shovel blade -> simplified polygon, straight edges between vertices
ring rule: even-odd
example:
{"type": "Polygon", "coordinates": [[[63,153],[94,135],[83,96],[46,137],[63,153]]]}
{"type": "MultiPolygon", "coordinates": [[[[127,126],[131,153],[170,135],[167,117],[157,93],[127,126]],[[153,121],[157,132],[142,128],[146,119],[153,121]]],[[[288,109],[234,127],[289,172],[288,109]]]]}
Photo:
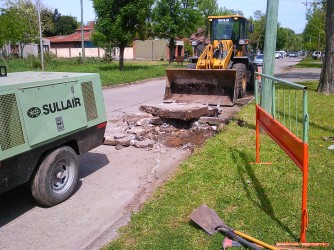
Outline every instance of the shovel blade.
{"type": "Polygon", "coordinates": [[[199,226],[207,233],[211,236],[212,235],[217,232],[218,232],[217,228],[227,227],[224,222],[213,209],[209,208],[206,204],[203,204],[192,212],[190,216],[191,220],[193,221],[199,226]]]}

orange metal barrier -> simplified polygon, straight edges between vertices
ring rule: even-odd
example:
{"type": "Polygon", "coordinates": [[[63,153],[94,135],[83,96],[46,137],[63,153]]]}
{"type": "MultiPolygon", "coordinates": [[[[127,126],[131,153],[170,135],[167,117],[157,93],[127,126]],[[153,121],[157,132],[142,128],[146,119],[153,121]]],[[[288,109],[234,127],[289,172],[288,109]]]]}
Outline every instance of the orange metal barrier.
{"type": "Polygon", "coordinates": [[[308,144],[304,142],[292,133],[280,123],[276,120],[263,109],[258,105],[256,105],[256,163],[260,163],[260,125],[267,133],[287,154],[296,164],[303,173],[302,203],[302,217],[301,228],[300,241],[305,244],[306,241],[306,231],[308,222],[307,207],[307,197],[308,175],[308,144]]]}

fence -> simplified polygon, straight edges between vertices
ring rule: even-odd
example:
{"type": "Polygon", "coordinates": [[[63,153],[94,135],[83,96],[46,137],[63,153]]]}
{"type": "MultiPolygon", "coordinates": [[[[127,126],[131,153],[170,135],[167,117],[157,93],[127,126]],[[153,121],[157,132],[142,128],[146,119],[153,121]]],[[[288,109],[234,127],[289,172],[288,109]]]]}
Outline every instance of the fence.
{"type": "MultiPolygon", "coordinates": [[[[260,127],[264,129],[271,138],[280,146],[299,168],[302,172],[302,197],[300,243],[304,246],[328,246],[328,243],[306,243],[306,232],[308,223],[307,202],[308,180],[308,137],[309,119],[307,101],[307,89],[305,86],[279,79],[274,77],[259,73],[255,73],[256,120],[256,163],[260,163],[260,127]],[[258,77],[260,77],[263,84],[271,83],[272,90],[271,103],[271,108],[270,112],[265,111],[261,106],[259,94],[258,77]],[[265,79],[268,81],[263,81],[265,79]]],[[[299,245],[290,243],[286,245],[299,245]]]]}
{"type": "MultiPolygon", "coordinates": [[[[82,49],[80,48],[51,48],[50,51],[59,57],[64,58],[70,58],[82,56],[82,49]]],[[[85,48],[85,56],[88,57],[96,57],[103,58],[105,54],[105,53],[104,49],[100,48],[85,48]]],[[[133,47],[129,47],[124,49],[124,59],[133,59],[133,47]]],[[[119,49],[115,49],[114,55],[113,55],[115,59],[119,59],[119,49]]]]}

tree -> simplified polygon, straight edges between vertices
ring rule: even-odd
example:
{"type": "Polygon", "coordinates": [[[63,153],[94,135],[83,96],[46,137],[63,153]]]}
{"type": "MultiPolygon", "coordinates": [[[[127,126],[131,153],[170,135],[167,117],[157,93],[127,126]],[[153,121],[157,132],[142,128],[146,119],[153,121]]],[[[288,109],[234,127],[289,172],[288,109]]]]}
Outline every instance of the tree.
{"type": "Polygon", "coordinates": [[[217,12],[217,15],[242,15],[243,17],[243,12],[239,10],[229,9],[228,9],[225,7],[220,7],[217,12]]]}
{"type": "Polygon", "coordinates": [[[197,25],[200,24],[201,14],[198,8],[197,1],[193,0],[158,0],[155,4],[153,11],[152,22],[153,20],[153,30],[156,35],[161,38],[167,38],[169,41],[169,63],[173,62],[174,58],[174,52],[176,44],[175,41],[178,38],[188,37],[192,32],[196,31],[197,25]]]}
{"type": "Polygon", "coordinates": [[[326,44],[325,57],[323,62],[322,71],[319,84],[318,87],[318,92],[319,92],[327,94],[333,94],[334,92],[334,2],[331,0],[327,0],[326,23],[326,44]]]}
{"type": "Polygon", "coordinates": [[[303,45],[302,36],[299,34],[295,34],[295,32],[289,28],[285,28],[278,25],[277,35],[276,50],[280,50],[297,51],[302,50],[302,43],[303,45]]]}
{"type": "Polygon", "coordinates": [[[56,35],[68,35],[74,33],[78,26],[78,25],[77,21],[75,17],[65,15],[65,16],[60,15],[55,22],[55,31],[56,35]]]}
{"type": "Polygon", "coordinates": [[[23,55],[23,49],[25,45],[29,43],[38,41],[38,22],[37,11],[35,5],[29,0],[9,0],[5,3],[5,7],[2,11],[1,18],[1,34],[1,43],[10,43],[14,44],[19,43],[21,50],[21,58],[23,55]]]}
{"type": "MultiPolygon", "coordinates": [[[[285,50],[294,51],[301,50],[302,43],[301,36],[297,34],[289,28],[281,27],[282,26],[278,23],[277,29],[276,50],[285,50]]],[[[265,29],[266,15],[258,10],[254,12],[254,18],[253,22],[254,26],[254,32],[250,36],[250,38],[253,48],[256,48],[256,51],[263,50],[264,46],[265,29]]]]}
{"type": "Polygon", "coordinates": [[[253,45],[253,48],[254,46],[257,53],[259,50],[263,50],[264,46],[263,47],[264,41],[264,34],[266,18],[266,15],[259,10],[258,10],[254,12],[254,18],[253,23],[254,27],[254,31],[251,35],[250,33],[250,39],[253,45]]]}
{"type": "Polygon", "coordinates": [[[146,27],[146,21],[149,17],[152,4],[153,4],[153,0],[129,0],[125,1],[121,0],[93,0],[93,4],[97,17],[97,21],[93,38],[94,43],[108,49],[115,46],[120,48],[119,69],[124,71],[124,50],[127,46],[131,45],[135,37],[144,38],[146,27]]]}
{"type": "Polygon", "coordinates": [[[323,1],[318,0],[313,2],[311,7],[308,12],[306,17],[307,19],[307,23],[303,33],[303,37],[305,45],[307,50],[311,51],[318,50],[323,50],[324,48],[326,37],[325,31],[326,11],[325,6],[323,1]]]}
{"type": "Polygon", "coordinates": [[[52,11],[46,8],[41,7],[41,17],[42,29],[42,33],[43,37],[49,37],[54,36],[56,35],[56,31],[55,24],[54,15],[52,11]]]}
{"type": "Polygon", "coordinates": [[[208,33],[210,28],[210,24],[208,18],[206,17],[213,15],[217,15],[219,8],[216,0],[201,0],[203,1],[199,1],[198,6],[199,11],[201,12],[202,18],[203,23],[201,25],[205,26],[205,33],[204,40],[208,37],[208,33]]]}

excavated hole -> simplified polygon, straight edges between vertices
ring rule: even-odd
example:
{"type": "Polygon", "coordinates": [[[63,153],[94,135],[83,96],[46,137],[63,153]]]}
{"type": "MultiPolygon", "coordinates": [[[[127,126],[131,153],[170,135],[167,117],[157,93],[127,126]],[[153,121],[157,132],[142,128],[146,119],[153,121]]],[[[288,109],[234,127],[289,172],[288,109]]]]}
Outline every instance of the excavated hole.
{"type": "Polygon", "coordinates": [[[203,145],[204,141],[215,134],[215,130],[212,129],[212,127],[205,124],[199,124],[195,120],[188,122],[179,120],[175,120],[171,119],[172,120],[165,120],[165,125],[160,126],[159,134],[157,132],[157,138],[159,142],[169,147],[174,147],[193,146],[197,147],[203,145]]]}
{"type": "MultiPolygon", "coordinates": [[[[201,123],[196,120],[186,121],[175,119],[160,119],[159,117],[138,115],[125,115],[116,121],[108,122],[109,132],[107,128],[107,134],[111,135],[111,137],[120,137],[123,142],[125,138],[129,138],[129,141],[139,141],[152,140],[156,143],[159,143],[168,147],[181,148],[193,150],[193,148],[201,146],[206,140],[216,134],[218,129],[217,126],[211,126],[205,123],[201,123]],[[110,126],[114,128],[114,130],[110,130],[110,126]],[[156,122],[152,122],[153,119],[156,122]],[[153,125],[152,123],[156,124],[158,125],[153,125]]],[[[113,145],[117,146],[117,138],[113,144],[113,145]]]]}

